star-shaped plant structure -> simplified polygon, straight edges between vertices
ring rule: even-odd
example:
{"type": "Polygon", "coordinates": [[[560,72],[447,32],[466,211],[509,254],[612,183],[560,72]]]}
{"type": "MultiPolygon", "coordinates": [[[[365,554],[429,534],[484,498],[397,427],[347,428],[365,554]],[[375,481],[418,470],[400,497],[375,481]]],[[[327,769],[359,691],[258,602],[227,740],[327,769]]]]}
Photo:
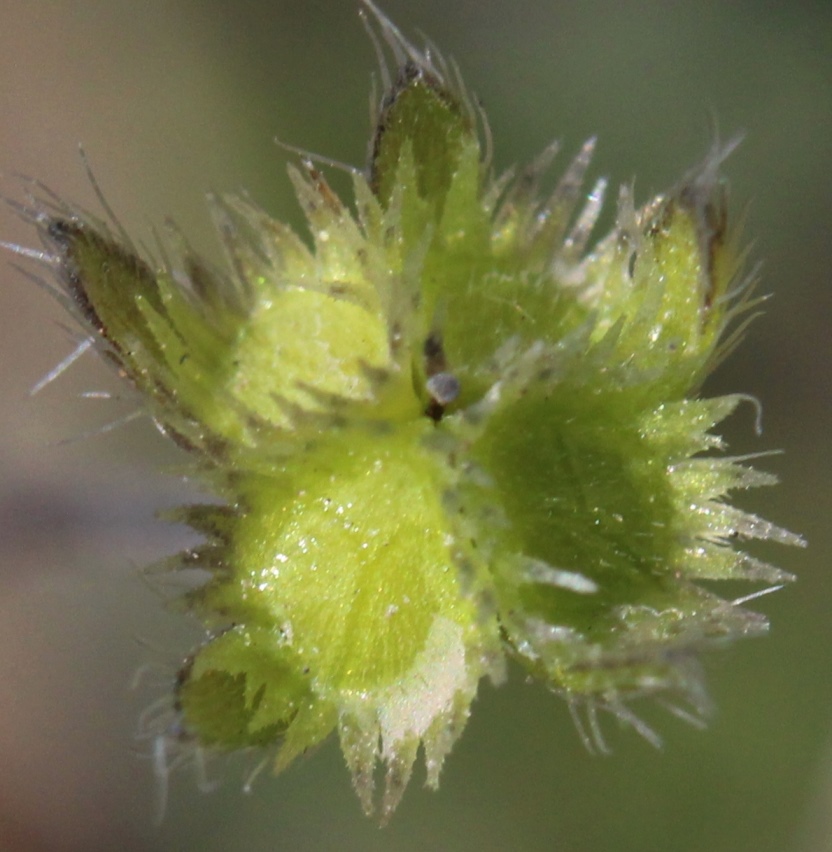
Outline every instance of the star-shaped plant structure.
{"type": "Polygon", "coordinates": [[[710,644],[766,631],[766,620],[701,581],[742,579],[780,585],[788,575],[739,551],[737,542],[757,538],[798,545],[800,539],[727,503],[730,491],[771,483],[772,477],[728,456],[713,429],[744,397],[699,398],[701,382],[739,338],[752,301],[741,250],[728,223],[718,150],[674,188],[637,210],[629,187],[621,187],[613,232],[587,251],[606,183],[583,189],[594,143],[585,144],[548,195],[541,192],[556,146],[518,172],[492,178],[488,127],[451,64],[434,50],[417,50],[366,0],[379,47],[394,57],[393,72],[382,63],[383,95],[376,110],[367,168],[353,173],[354,205],[344,204],[306,157],[289,172],[311,233],[311,245],[243,197],[214,198],[212,204],[230,267],[220,273],[183,248],[177,261],[158,269],[108,227],[51,200],[27,208],[46,245],[38,257],[57,273],[63,300],[95,347],[140,394],[147,412],[194,460],[194,471],[223,503],[187,506],[173,515],[204,535],[204,542],[168,565],[206,571],[206,582],[185,596],[184,605],[204,622],[210,635],[187,659],[175,684],[174,719],[159,734],[161,743],[220,750],[275,746],[278,770],[336,730],[363,808],[387,820],[401,798],[421,745],[429,786],[436,787],[444,759],[463,729],[482,677],[499,680],[509,659],[562,695],[599,746],[598,710],[607,710],[652,737],[628,706],[633,697],[669,693],[698,713],[705,703],[695,656],[710,644]],[[387,773],[379,803],[374,800],[374,774],[379,761],[387,773]]]}

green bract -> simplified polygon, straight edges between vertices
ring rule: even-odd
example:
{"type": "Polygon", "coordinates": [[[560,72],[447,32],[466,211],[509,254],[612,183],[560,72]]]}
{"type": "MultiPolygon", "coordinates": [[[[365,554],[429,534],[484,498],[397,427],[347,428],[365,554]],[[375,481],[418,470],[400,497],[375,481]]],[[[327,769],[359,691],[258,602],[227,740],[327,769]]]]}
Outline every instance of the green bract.
{"type": "Polygon", "coordinates": [[[312,234],[312,246],[243,198],[214,199],[213,207],[230,262],[228,273],[214,271],[186,250],[172,268],[156,269],[105,227],[62,206],[32,209],[65,300],[98,348],[138,390],[159,427],[194,455],[196,469],[224,503],[186,507],[174,514],[206,537],[172,566],[203,569],[209,576],[185,601],[211,632],[179,673],[174,698],[175,720],[159,734],[163,741],[222,750],[275,745],[278,769],[336,730],[362,804],[386,820],[402,796],[420,745],[424,749],[428,784],[435,787],[445,757],[465,725],[481,677],[501,678],[508,657],[588,714],[589,732],[601,747],[597,709],[609,710],[652,737],[626,704],[633,697],[670,691],[700,712],[704,701],[693,656],[711,642],[765,631],[766,619],[700,585],[701,580],[742,579],[778,584],[789,576],[736,550],[735,542],[758,537],[796,545],[800,539],[726,503],[730,491],[772,482],[737,459],[718,455],[723,443],[711,430],[743,397],[697,398],[700,383],[738,336],[750,289],[737,272],[743,259],[727,223],[718,152],[665,195],[636,210],[629,189],[621,188],[614,231],[586,253],[606,185],[582,189],[593,146],[586,144],[546,198],[540,193],[555,147],[517,174],[494,180],[477,128],[484,125],[452,67],[437,54],[417,51],[367,2],[396,66],[377,111],[367,170],[353,172],[354,206],[344,205],[309,160],[289,172],[312,234]],[[379,760],[387,769],[381,803],[374,802],[374,771],[379,760]]]}

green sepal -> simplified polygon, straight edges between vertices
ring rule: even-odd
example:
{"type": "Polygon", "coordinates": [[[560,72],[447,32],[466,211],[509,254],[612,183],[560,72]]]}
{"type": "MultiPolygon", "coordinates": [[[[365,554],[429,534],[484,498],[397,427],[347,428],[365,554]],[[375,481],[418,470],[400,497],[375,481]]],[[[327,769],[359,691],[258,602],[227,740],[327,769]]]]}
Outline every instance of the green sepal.
{"type": "Polygon", "coordinates": [[[308,685],[279,632],[253,628],[235,627],[215,638],[196,651],[180,678],[177,695],[186,728],[203,744],[229,749],[271,744],[284,734],[308,696],[308,685]]]}
{"type": "Polygon", "coordinates": [[[399,169],[403,156],[408,153],[414,164],[415,185],[419,195],[440,212],[465,146],[476,139],[475,127],[468,107],[429,68],[410,60],[400,67],[395,82],[382,101],[373,138],[370,166],[370,185],[384,207],[389,205],[397,182],[401,181],[399,169]]]}

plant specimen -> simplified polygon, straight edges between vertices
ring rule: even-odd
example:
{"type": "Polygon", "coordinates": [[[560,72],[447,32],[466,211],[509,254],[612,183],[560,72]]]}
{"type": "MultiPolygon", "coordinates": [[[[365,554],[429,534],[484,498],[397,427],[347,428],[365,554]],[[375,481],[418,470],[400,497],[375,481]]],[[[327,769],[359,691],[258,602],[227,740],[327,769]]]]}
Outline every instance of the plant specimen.
{"type": "Polygon", "coordinates": [[[481,678],[502,679],[509,659],[566,699],[588,744],[604,748],[597,712],[608,711],[655,740],[629,706],[637,696],[667,696],[679,712],[700,715],[706,703],[696,657],[707,646],[766,631],[766,619],[743,606],[751,597],[727,601],[702,581],[744,579],[775,587],[791,577],[737,549],[746,538],[801,544],[800,538],[730,505],[729,492],[774,481],[725,450],[713,428],[746,397],[700,398],[702,380],[739,340],[756,302],[736,230],[729,224],[719,148],[668,192],[636,208],[630,187],[620,188],[613,232],[592,242],[607,183],[583,187],[594,144],[584,144],[552,189],[544,190],[556,145],[521,170],[493,176],[489,127],[453,65],[434,49],[417,49],[367,0],[384,90],[376,108],[367,168],[351,170],[354,203],[343,203],[309,155],[288,169],[312,236],[309,243],[242,196],[213,198],[211,204],[228,260],[228,270],[215,270],[184,246],[161,264],[140,255],[126,235],[38,189],[21,211],[39,230],[44,250],[10,248],[45,265],[58,279],[52,291],[85,330],[81,349],[95,348],[139,394],[144,412],[193,458],[193,474],[221,499],[171,513],[204,536],[204,543],[165,563],[166,570],[199,569],[204,580],[179,601],[209,632],[181,667],[157,742],[163,751],[267,749],[279,770],[336,731],[363,808],[389,819],[407,784],[420,746],[430,786],[436,787],[444,759],[463,730],[481,678]],[[385,769],[379,798],[373,779],[379,762],[385,769]]]}

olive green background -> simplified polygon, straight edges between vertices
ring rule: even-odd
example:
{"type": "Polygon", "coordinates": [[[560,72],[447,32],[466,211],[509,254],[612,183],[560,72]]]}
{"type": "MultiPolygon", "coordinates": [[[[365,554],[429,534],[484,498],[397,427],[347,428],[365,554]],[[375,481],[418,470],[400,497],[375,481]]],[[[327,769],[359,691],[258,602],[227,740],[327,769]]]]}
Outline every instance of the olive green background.
{"type": "MultiPolygon", "coordinates": [[[[649,706],[643,712],[666,739],[661,752],[607,720],[614,755],[602,759],[585,753],[562,702],[517,675],[499,691],[484,685],[466,733],[449,760],[438,795],[413,784],[391,825],[382,831],[361,815],[334,742],[277,779],[262,777],[251,796],[240,792],[246,761],[216,762],[209,773],[223,783],[217,793],[200,794],[189,771],[174,774],[164,824],[153,826],[154,788],[147,741],[135,740],[138,716],[166,687],[199,628],[164,610],[137,567],[182,545],[189,534],[154,521],[154,511],[194,493],[180,478],[159,472],[183,460],[144,421],[68,445],[57,442],[103,426],[134,410],[129,396],[111,401],[79,399],[82,390],[120,390],[115,378],[89,357],[34,399],[26,391],[72,348],[58,307],[9,265],[0,271],[0,850],[576,850],[832,850],[832,576],[830,572],[830,478],[832,199],[832,7],[827,3],[594,2],[389,0],[384,9],[410,34],[419,28],[456,59],[489,113],[499,168],[533,155],[554,137],[571,153],[592,133],[601,139],[593,174],[635,183],[640,200],[672,183],[705,153],[717,128],[724,139],[743,131],[746,139],[727,165],[737,214],[749,202],[746,230],[763,265],[761,290],[775,294],[739,352],[711,379],[708,392],[746,391],[761,398],[765,410],[763,438],[755,437],[750,406],[726,424],[733,451],[786,450],[758,463],[783,478],[781,487],[742,496],[743,504],[807,536],[811,548],[803,552],[761,547],[754,552],[799,573],[799,583],[756,604],[773,619],[772,635],[711,655],[705,662],[717,711],[708,730],[700,732],[649,706]]],[[[21,200],[18,172],[40,178],[62,195],[99,211],[76,148],[82,141],[110,203],[134,237],[152,243],[152,229],[170,213],[200,249],[217,258],[202,193],[246,187],[271,213],[299,221],[275,138],[358,165],[366,152],[368,80],[376,62],[351,0],[37,2],[5,0],[0,28],[0,192],[21,200]]],[[[32,230],[2,210],[0,238],[32,245],[32,230]]]]}

